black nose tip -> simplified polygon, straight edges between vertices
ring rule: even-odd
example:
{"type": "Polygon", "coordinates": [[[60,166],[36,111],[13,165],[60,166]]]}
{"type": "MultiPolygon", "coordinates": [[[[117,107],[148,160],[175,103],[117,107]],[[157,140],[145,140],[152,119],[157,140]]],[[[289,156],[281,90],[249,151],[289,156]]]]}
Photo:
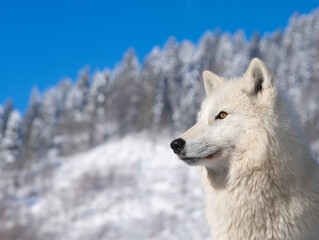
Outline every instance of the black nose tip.
{"type": "Polygon", "coordinates": [[[179,138],[177,139],[176,139],[173,141],[172,141],[170,145],[174,152],[174,153],[178,154],[183,150],[185,145],[185,141],[183,139],[179,138]]]}

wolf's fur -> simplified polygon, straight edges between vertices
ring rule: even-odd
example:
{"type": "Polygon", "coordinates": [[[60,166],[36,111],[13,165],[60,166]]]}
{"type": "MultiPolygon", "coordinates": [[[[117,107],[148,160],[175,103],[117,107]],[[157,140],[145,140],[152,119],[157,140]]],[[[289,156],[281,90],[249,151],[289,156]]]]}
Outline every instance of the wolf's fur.
{"type": "Polygon", "coordinates": [[[272,76],[263,62],[258,59],[253,59],[244,76],[239,79],[227,80],[212,73],[205,71],[203,75],[207,96],[203,103],[198,118],[198,122],[180,137],[186,142],[183,149],[179,154],[180,158],[190,165],[199,165],[206,197],[207,208],[206,213],[214,240],[283,239],[319,239],[319,173],[317,165],[312,158],[298,123],[290,113],[289,104],[285,101],[275,85],[272,76]],[[224,119],[216,119],[217,114],[222,111],[228,114],[224,119]]]}

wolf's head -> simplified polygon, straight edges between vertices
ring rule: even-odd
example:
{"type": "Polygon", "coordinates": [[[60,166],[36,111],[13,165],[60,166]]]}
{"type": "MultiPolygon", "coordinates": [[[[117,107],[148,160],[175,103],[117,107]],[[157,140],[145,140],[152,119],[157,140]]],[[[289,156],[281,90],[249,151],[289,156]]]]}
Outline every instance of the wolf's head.
{"type": "Polygon", "coordinates": [[[274,85],[272,76],[264,63],[260,60],[255,58],[251,62],[246,72],[242,78],[230,80],[227,80],[208,71],[203,72],[204,83],[207,96],[203,103],[199,113],[197,123],[178,138],[171,143],[171,147],[181,160],[185,161],[188,165],[201,165],[213,169],[226,167],[234,155],[242,154],[249,150],[252,155],[257,158],[263,152],[268,138],[267,132],[269,128],[266,124],[272,124],[272,119],[274,115],[277,96],[277,90],[274,85]]]}

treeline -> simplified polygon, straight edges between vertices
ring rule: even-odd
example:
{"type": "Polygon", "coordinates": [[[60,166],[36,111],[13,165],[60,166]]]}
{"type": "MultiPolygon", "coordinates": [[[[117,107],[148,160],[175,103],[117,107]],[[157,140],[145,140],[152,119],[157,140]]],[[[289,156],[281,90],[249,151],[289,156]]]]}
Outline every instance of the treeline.
{"type": "Polygon", "coordinates": [[[259,57],[267,63],[278,83],[289,92],[294,100],[308,136],[313,146],[319,149],[319,28],[319,10],[307,15],[296,15],[292,16],[286,29],[261,36],[256,32],[248,42],[243,31],[238,31],[233,35],[217,31],[205,33],[196,45],[186,40],[179,43],[173,38],[169,39],[163,48],[155,47],[141,64],[132,49],[128,50],[120,64],[112,70],[97,71],[91,76],[88,68],[82,69],[74,85],[70,79],[64,79],[56,86],[41,94],[36,88],[32,91],[28,109],[23,117],[14,109],[12,101],[8,101],[0,109],[0,168],[23,168],[35,161],[58,155],[67,155],[91,148],[111,138],[139,131],[146,130],[155,135],[163,131],[180,132],[193,124],[198,108],[204,96],[204,91],[201,76],[202,70],[210,70],[218,74],[228,77],[241,75],[253,57],[259,57]]]}

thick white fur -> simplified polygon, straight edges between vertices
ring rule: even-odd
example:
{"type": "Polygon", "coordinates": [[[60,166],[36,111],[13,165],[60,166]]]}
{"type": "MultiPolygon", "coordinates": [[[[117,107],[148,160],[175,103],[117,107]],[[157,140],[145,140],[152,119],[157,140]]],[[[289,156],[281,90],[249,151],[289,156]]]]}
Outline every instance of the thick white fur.
{"type": "Polygon", "coordinates": [[[226,80],[206,71],[203,75],[207,94],[198,117],[198,122],[180,137],[186,141],[185,148],[180,154],[180,158],[185,160],[188,164],[198,166],[201,173],[202,183],[205,191],[207,208],[206,213],[214,240],[283,239],[319,239],[319,174],[317,165],[312,158],[297,121],[291,114],[289,104],[283,98],[274,84],[272,77],[264,63],[258,59],[253,59],[245,75],[240,79],[226,80]],[[221,110],[229,113],[225,119],[214,119],[221,110]],[[186,158],[194,158],[193,162],[186,160],[186,158]],[[206,158],[211,153],[216,153],[206,158]]]}

